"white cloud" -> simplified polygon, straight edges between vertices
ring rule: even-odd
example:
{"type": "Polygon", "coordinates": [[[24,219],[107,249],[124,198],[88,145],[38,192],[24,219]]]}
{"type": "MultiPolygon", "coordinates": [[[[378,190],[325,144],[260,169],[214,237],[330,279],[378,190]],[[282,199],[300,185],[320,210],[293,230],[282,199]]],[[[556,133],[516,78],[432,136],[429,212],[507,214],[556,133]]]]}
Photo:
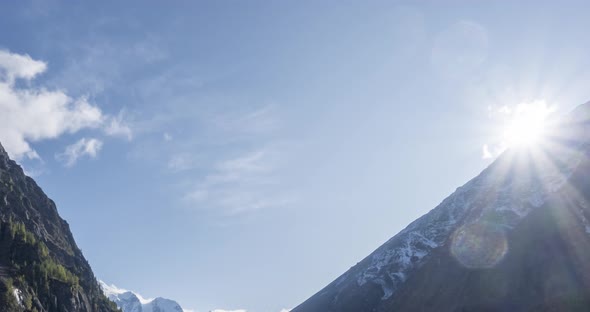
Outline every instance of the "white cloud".
{"type": "Polygon", "coordinates": [[[131,130],[123,121],[122,113],[114,117],[104,114],[99,107],[90,103],[84,97],[76,99],[72,98],[62,91],[58,90],[48,90],[42,87],[34,87],[29,85],[25,87],[17,87],[14,83],[15,79],[24,79],[29,80],[44,72],[47,67],[44,62],[33,60],[30,56],[15,54],[0,50],[0,140],[10,156],[18,160],[24,157],[32,159],[39,157],[35,150],[31,147],[29,143],[43,140],[56,138],[67,133],[75,133],[83,129],[94,129],[101,128],[107,135],[131,137],[131,130]]]}
{"type": "Polygon", "coordinates": [[[489,159],[493,158],[493,156],[489,149],[489,148],[488,144],[484,144],[482,147],[482,159],[489,159]]]}
{"type": "Polygon", "coordinates": [[[0,71],[4,76],[5,80],[12,84],[16,78],[31,79],[37,75],[45,71],[47,66],[45,62],[33,60],[29,55],[21,55],[8,52],[4,50],[0,50],[0,71]]]}
{"type": "Polygon", "coordinates": [[[26,90],[16,89],[8,83],[0,82],[0,139],[10,155],[18,159],[24,156],[35,158],[36,152],[29,146],[29,141],[35,141],[56,138],[65,133],[73,133],[85,128],[98,128],[102,122],[103,116],[99,108],[90,104],[84,99],[73,100],[61,91],[48,91],[43,89],[35,90],[26,90]]]}
{"type": "Polygon", "coordinates": [[[65,166],[70,167],[74,165],[80,157],[87,155],[91,158],[95,158],[100,150],[102,150],[103,142],[97,139],[93,138],[89,139],[83,138],[73,144],[68,146],[67,146],[64,152],[57,155],[56,156],[57,159],[63,162],[65,166]]]}
{"type": "Polygon", "coordinates": [[[482,159],[485,160],[492,160],[496,158],[502,154],[507,148],[507,145],[503,142],[499,142],[501,143],[495,143],[491,145],[485,143],[482,147],[482,159]]]}
{"type": "Polygon", "coordinates": [[[123,137],[130,141],[134,137],[131,128],[124,121],[124,112],[123,110],[116,116],[110,117],[106,123],[105,122],[104,130],[107,135],[114,136],[123,137]]]}

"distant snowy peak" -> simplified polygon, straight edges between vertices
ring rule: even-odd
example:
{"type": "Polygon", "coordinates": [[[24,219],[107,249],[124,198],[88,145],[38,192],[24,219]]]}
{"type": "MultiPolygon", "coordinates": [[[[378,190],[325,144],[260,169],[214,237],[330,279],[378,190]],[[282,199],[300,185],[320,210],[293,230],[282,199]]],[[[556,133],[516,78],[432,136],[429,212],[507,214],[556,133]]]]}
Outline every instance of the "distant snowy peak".
{"type": "Polygon", "coordinates": [[[103,291],[103,292],[107,297],[114,296],[128,292],[128,290],[123,289],[119,288],[116,286],[111,284],[111,285],[106,284],[104,281],[100,280],[99,282],[100,286],[103,291]]]}
{"type": "Polygon", "coordinates": [[[119,288],[114,285],[109,285],[102,281],[99,281],[101,287],[106,296],[112,301],[116,303],[118,307],[122,309],[123,312],[187,312],[177,302],[169,299],[159,297],[151,299],[147,299],[136,293],[125,289],[119,288]]]}
{"type": "MultiPolygon", "coordinates": [[[[183,309],[176,301],[160,297],[147,299],[135,292],[120,288],[114,285],[109,285],[103,281],[99,281],[100,286],[106,296],[112,301],[124,312],[194,312],[193,310],[187,309],[183,309]]],[[[223,310],[225,309],[215,309],[208,312],[248,312],[247,310],[243,309],[223,310]]],[[[283,309],[279,312],[289,312],[291,309],[283,309]]]]}
{"type": "MultiPolygon", "coordinates": [[[[248,311],[244,309],[230,310],[219,309],[215,309],[208,312],[248,312],[248,311]]],[[[281,308],[280,312],[288,312],[291,310],[289,309],[284,309],[286,308],[282,309],[281,308]]]]}

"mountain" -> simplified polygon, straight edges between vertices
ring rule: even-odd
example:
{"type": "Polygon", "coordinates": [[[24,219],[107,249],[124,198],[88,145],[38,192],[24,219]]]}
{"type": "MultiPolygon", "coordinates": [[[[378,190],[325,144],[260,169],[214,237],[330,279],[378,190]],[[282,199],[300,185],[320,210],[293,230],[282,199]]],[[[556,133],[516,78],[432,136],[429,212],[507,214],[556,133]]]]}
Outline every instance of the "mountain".
{"type": "MultiPolygon", "coordinates": [[[[119,288],[114,285],[109,285],[103,281],[99,281],[101,287],[106,296],[111,300],[124,312],[193,312],[193,310],[183,309],[176,301],[159,297],[151,299],[146,299],[137,293],[129,290],[119,288]]],[[[220,309],[213,309],[208,312],[248,312],[244,309],[234,309],[230,310],[220,309]]],[[[288,312],[291,310],[283,309],[279,312],[288,312]]]]}
{"type": "Polygon", "coordinates": [[[182,312],[184,311],[178,303],[172,300],[159,297],[152,299],[146,299],[136,293],[127,290],[121,289],[113,285],[108,285],[102,281],[100,281],[100,286],[107,297],[112,301],[124,312],[182,312]]]}
{"type": "Polygon", "coordinates": [[[506,151],[479,175],[458,189],[435,208],[412,223],[334,281],[297,307],[292,312],[439,311],[589,311],[590,300],[590,103],[581,106],[552,125],[547,132],[551,134],[538,146],[513,148],[506,151]]]}
{"type": "Polygon", "coordinates": [[[22,168],[9,158],[4,148],[0,145],[0,311],[68,311],[99,312],[118,311],[115,305],[104,296],[88,263],[77,246],[67,223],[60,217],[53,201],[48,198],[34,180],[24,174],[22,168]]]}

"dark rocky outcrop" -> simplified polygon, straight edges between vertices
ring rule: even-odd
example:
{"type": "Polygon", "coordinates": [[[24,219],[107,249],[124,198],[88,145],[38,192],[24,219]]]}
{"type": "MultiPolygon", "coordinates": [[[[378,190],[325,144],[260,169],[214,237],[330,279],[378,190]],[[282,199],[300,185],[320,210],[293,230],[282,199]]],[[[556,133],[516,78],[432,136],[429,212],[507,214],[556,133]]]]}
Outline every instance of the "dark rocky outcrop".
{"type": "Polygon", "coordinates": [[[104,296],[88,263],[77,246],[67,223],[59,215],[54,202],[48,198],[32,178],[25,175],[21,167],[11,159],[0,144],[0,311],[60,311],[66,312],[80,311],[89,312],[118,311],[115,305],[104,296]]]}

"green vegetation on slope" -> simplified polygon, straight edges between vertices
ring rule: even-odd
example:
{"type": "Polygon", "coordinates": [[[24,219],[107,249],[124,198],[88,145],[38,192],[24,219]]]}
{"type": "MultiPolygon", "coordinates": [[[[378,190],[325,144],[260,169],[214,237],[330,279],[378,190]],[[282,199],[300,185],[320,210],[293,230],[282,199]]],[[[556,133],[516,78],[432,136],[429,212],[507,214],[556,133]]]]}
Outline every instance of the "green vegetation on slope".
{"type": "MultiPolygon", "coordinates": [[[[3,269],[11,273],[15,278],[0,275],[1,302],[5,305],[1,310],[12,311],[24,310],[29,311],[38,311],[37,307],[33,306],[33,298],[37,298],[44,307],[51,308],[56,304],[42,298],[51,298],[52,287],[57,283],[69,287],[73,293],[79,286],[79,278],[68,269],[59,263],[52,257],[48,248],[45,243],[35,238],[35,235],[27,230],[23,223],[10,220],[6,222],[0,222],[0,248],[7,257],[10,266],[3,269]],[[18,299],[14,292],[18,289],[18,299]]],[[[109,306],[116,310],[114,303],[104,299],[101,305],[109,306]]]]}
{"type": "Polygon", "coordinates": [[[11,160],[0,144],[0,312],[48,311],[65,312],[103,312],[118,311],[115,305],[103,294],[90,266],[77,246],[67,223],[60,217],[55,204],[31,178],[26,176],[20,166],[11,160]]]}

